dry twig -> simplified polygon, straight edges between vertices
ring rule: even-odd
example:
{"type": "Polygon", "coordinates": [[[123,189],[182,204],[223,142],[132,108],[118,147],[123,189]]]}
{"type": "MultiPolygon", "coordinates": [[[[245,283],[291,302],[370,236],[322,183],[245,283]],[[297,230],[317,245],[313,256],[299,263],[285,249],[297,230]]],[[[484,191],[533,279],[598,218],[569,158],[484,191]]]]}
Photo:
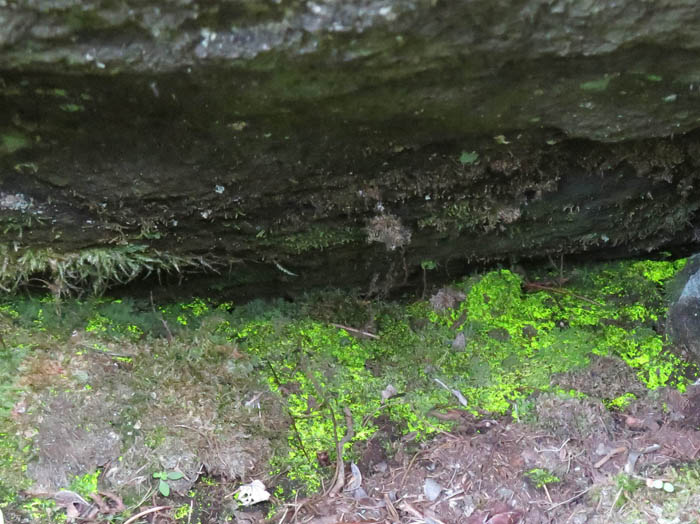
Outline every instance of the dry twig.
{"type": "Polygon", "coordinates": [[[619,447],[612,450],[605,456],[595,463],[593,467],[597,469],[604,465],[608,461],[613,457],[618,454],[626,451],[628,449],[625,447],[619,447]]]}
{"type": "Polygon", "coordinates": [[[156,506],[151,508],[150,508],[140,512],[126,520],[123,524],[130,524],[137,521],[142,517],[149,514],[158,512],[162,510],[172,509],[172,506],[156,506]]]}
{"type": "MultiPolygon", "coordinates": [[[[327,495],[333,496],[340,492],[344,485],[345,481],[343,454],[344,447],[354,436],[354,431],[352,414],[348,407],[344,407],[344,411],[346,424],[346,432],[343,438],[337,443],[336,448],[337,455],[336,462],[336,470],[330,487],[326,494],[327,495]]],[[[333,417],[334,423],[335,425],[335,417],[333,417]]]]}
{"type": "Polygon", "coordinates": [[[377,340],[380,338],[378,335],[365,331],[354,328],[340,324],[335,323],[331,323],[330,325],[339,329],[342,329],[350,333],[377,340]]]}

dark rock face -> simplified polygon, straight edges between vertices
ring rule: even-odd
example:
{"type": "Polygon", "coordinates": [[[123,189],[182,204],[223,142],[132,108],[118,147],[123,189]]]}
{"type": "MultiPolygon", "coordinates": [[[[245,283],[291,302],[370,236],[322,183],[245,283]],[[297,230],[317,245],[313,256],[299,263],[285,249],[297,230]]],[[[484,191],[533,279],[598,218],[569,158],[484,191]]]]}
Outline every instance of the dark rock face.
{"type": "Polygon", "coordinates": [[[669,308],[668,315],[668,323],[669,331],[674,343],[689,352],[696,362],[700,363],[700,256],[695,255],[688,260],[685,268],[678,276],[673,285],[681,290],[675,293],[676,297],[669,308]]]}
{"type": "Polygon", "coordinates": [[[211,1],[1,0],[0,7],[0,221],[9,251],[49,246],[60,252],[76,252],[87,247],[139,243],[165,252],[190,253],[236,262],[232,284],[269,282],[274,285],[361,284],[379,290],[394,287],[419,274],[421,261],[434,260],[442,270],[459,271],[466,263],[589,251],[621,255],[694,241],[700,192],[700,135],[694,132],[700,115],[700,11],[692,0],[654,2],[545,0],[450,2],[439,0],[211,1]]]}

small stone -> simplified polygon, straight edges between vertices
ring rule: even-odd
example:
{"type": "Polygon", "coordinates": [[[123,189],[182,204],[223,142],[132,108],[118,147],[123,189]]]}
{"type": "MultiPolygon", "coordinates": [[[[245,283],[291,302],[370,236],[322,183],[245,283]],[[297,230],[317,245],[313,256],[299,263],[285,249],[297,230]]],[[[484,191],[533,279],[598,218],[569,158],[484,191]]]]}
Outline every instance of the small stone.
{"type": "Polygon", "coordinates": [[[439,496],[443,489],[443,487],[434,480],[428,477],[425,481],[423,490],[425,495],[428,500],[432,502],[436,500],[439,496]]]}
{"type": "Polygon", "coordinates": [[[381,396],[382,403],[398,394],[398,392],[394,386],[390,384],[382,391],[381,396]]]}
{"type": "Polygon", "coordinates": [[[473,514],[476,509],[476,506],[472,496],[466,495],[463,500],[463,513],[465,517],[469,517],[473,514]]]}
{"type": "Polygon", "coordinates": [[[373,467],[374,471],[380,473],[384,473],[387,471],[388,467],[386,462],[382,461],[382,462],[375,464],[373,467]]]}
{"type": "Polygon", "coordinates": [[[574,515],[571,520],[571,524],[586,524],[589,520],[589,516],[584,512],[579,512],[574,515]]]}
{"type": "Polygon", "coordinates": [[[514,491],[510,489],[505,487],[500,487],[496,492],[496,493],[499,498],[505,502],[510,500],[512,499],[514,495],[514,491]]]}
{"type": "Polygon", "coordinates": [[[459,332],[456,336],[452,343],[452,348],[456,351],[462,351],[465,349],[466,343],[466,338],[463,332],[459,332]]]}

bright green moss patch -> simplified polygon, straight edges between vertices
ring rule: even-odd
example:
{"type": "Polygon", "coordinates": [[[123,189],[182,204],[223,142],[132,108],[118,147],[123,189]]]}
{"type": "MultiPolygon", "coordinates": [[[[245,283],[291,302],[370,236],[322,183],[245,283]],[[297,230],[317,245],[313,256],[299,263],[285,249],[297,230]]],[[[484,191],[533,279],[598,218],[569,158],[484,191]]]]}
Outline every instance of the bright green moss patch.
{"type": "Polygon", "coordinates": [[[605,402],[606,406],[611,409],[615,409],[622,410],[626,408],[630,403],[636,399],[635,395],[631,393],[627,393],[618,397],[605,402]]]}
{"type": "Polygon", "coordinates": [[[546,470],[540,468],[536,468],[526,472],[525,475],[533,484],[537,488],[541,488],[549,484],[557,483],[561,481],[561,479],[550,472],[546,470]]]}
{"type": "MultiPolygon", "coordinates": [[[[80,391],[82,395],[109,395],[115,379],[129,400],[110,412],[112,430],[123,433],[124,453],[138,445],[144,462],[167,452],[171,442],[206,443],[223,435],[220,442],[229,442],[228,429],[244,427],[250,438],[269,441],[270,463],[260,466],[287,477],[283,484],[269,487],[285,494],[318,490],[333,471],[319,456],[335,464],[336,444],[348,431],[344,409],[352,412],[353,443],[361,443],[389,427],[392,434],[420,441],[452,427],[438,416],[448,410],[467,410],[473,413],[512,414],[520,421],[536,420],[536,392],[545,391],[577,399],[585,394],[552,381],[553,376],[584,368],[593,358],[616,357],[634,369],[639,380],[651,389],[669,385],[684,388],[686,365],[670,352],[661,328],[665,307],[664,284],[683,267],[684,262],[632,261],[574,269],[563,283],[559,275],[530,275],[527,279],[508,270],[497,270],[456,283],[452,307],[440,307],[437,299],[402,304],[359,300],[346,293],[317,293],[291,303],[254,301],[244,306],[196,298],[180,304],[157,305],[104,298],[71,300],[12,298],[0,305],[0,315],[7,334],[0,364],[1,417],[5,420],[8,438],[0,444],[0,468],[18,473],[10,480],[0,479],[0,496],[9,501],[22,482],[23,450],[32,437],[20,439],[8,414],[28,384],[42,394],[37,377],[20,383],[17,377],[31,375],[26,359],[32,356],[60,364],[64,372],[48,379],[54,391],[80,391]],[[180,420],[194,415],[207,422],[206,431],[180,420]],[[241,417],[260,417],[264,422],[241,425],[241,417]]],[[[623,409],[635,396],[617,393],[605,402],[609,409],[623,409]]],[[[84,471],[79,489],[90,491],[93,471],[84,471]]],[[[347,445],[344,458],[358,460],[358,446],[347,445]]],[[[153,463],[152,471],[166,470],[172,466],[153,463]]],[[[47,507],[34,504],[28,511],[45,511],[47,507]]],[[[386,442],[386,452],[391,455],[393,442],[386,442]]]]}
{"type": "Polygon", "coordinates": [[[75,477],[71,483],[70,488],[73,491],[84,497],[89,497],[90,495],[98,490],[98,480],[100,473],[99,469],[96,471],[75,477]]]}
{"type": "MultiPolygon", "coordinates": [[[[268,380],[271,389],[285,400],[296,427],[289,437],[290,455],[279,460],[297,464],[290,476],[317,488],[319,470],[313,458],[323,451],[335,450],[334,442],[346,432],[341,408],[348,406],[356,417],[356,440],[364,440],[375,431],[373,418],[384,413],[405,432],[417,432],[422,439],[445,426],[431,416],[433,410],[461,406],[458,398],[438,384],[437,380],[462,394],[469,410],[504,413],[533,392],[550,389],[551,375],[586,366],[593,355],[618,355],[637,371],[638,377],[651,389],[666,385],[684,386],[682,361],[665,350],[666,340],[653,329],[664,308],[662,283],[684,266],[681,262],[633,262],[605,265],[576,272],[565,288],[542,284],[528,288],[521,277],[504,269],[465,281],[460,287],[466,292],[466,299],[452,309],[436,313],[424,302],[405,307],[381,304],[375,316],[377,340],[365,338],[311,318],[257,318],[241,325],[226,323],[225,330],[242,349],[255,355],[269,369],[268,380]],[[400,393],[398,397],[382,400],[382,391],[390,384],[400,393]],[[464,336],[465,348],[455,350],[451,343],[460,333],[464,336]]],[[[628,397],[613,400],[615,407],[622,407],[628,397]]]]}

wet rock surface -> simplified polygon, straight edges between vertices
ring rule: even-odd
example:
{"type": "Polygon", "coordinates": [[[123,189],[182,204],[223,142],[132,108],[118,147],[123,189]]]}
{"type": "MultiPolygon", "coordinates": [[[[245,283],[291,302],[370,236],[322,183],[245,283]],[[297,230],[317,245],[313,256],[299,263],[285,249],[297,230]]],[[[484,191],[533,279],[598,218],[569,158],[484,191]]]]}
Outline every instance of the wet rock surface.
{"type": "Polygon", "coordinates": [[[436,261],[440,272],[456,274],[469,263],[570,253],[618,256],[696,241],[700,153],[697,135],[700,15],[694,2],[518,2],[368,1],[140,2],[7,0],[0,5],[0,104],[6,116],[0,124],[0,225],[13,252],[50,245],[61,254],[99,245],[141,244],[162,252],[201,255],[235,269],[215,278],[218,286],[294,289],[323,284],[362,285],[377,293],[421,280],[423,260],[436,261]]]}

